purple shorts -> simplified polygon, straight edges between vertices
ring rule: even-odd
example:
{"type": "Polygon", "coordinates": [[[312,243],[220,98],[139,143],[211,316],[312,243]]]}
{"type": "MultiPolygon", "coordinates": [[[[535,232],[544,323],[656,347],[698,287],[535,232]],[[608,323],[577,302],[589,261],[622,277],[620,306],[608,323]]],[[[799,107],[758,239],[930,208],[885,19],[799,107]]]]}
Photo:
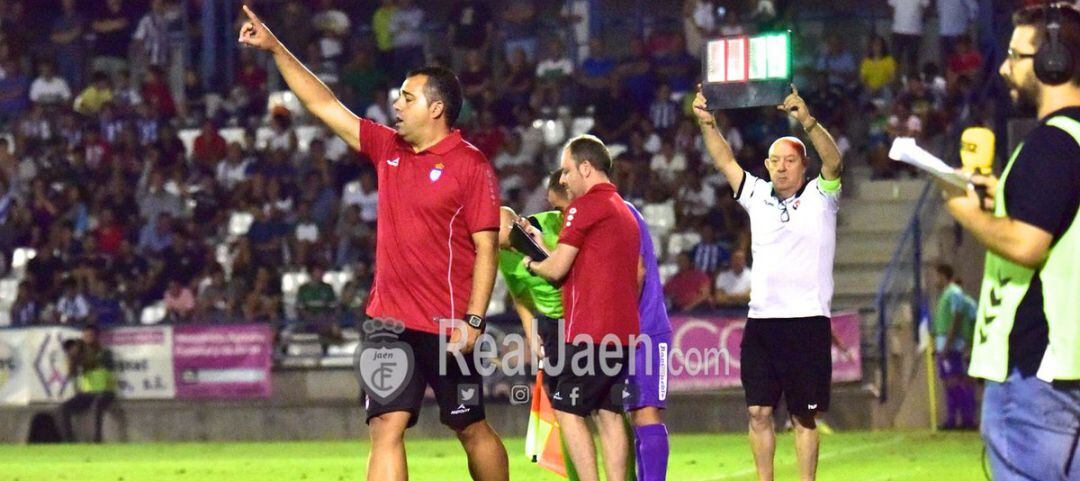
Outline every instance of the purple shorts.
{"type": "Polygon", "coordinates": [[[663,334],[649,335],[647,341],[643,339],[635,348],[632,374],[628,376],[628,384],[633,391],[633,395],[624,406],[628,412],[646,407],[666,408],[666,403],[668,384],[668,373],[672,334],[668,332],[663,334]]]}
{"type": "Polygon", "coordinates": [[[963,355],[960,351],[951,350],[937,353],[937,365],[939,376],[943,379],[962,378],[966,375],[967,367],[963,355]]]}

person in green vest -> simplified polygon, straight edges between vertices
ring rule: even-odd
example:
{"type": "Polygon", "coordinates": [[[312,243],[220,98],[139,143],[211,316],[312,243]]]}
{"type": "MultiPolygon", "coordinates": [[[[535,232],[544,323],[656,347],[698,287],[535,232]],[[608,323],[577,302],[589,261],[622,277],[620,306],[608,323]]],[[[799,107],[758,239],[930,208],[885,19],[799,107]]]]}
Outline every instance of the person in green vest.
{"type": "Polygon", "coordinates": [[[1024,137],[998,178],[977,176],[971,182],[986,189],[986,198],[971,187],[963,191],[946,188],[946,206],[951,215],[987,249],[977,320],[974,330],[970,375],[985,380],[981,427],[994,480],[1080,480],[1080,329],[1080,123],[1080,12],[1071,7],[1060,5],[1028,7],[1016,12],[1007,57],[999,68],[1014,104],[1022,110],[1033,108],[1040,124],[1024,137]],[[1044,62],[1057,53],[1064,55],[1066,62],[1044,62]],[[1050,47],[1049,33],[1057,31],[1058,46],[1050,47]],[[1040,49],[1044,52],[1040,62],[1035,58],[1040,49]]]}
{"type": "Polygon", "coordinates": [[[112,352],[100,344],[98,338],[98,328],[91,324],[83,328],[81,341],[73,339],[65,342],[63,346],[69,362],[69,379],[75,379],[76,395],[63,403],[60,410],[61,416],[61,424],[65,441],[70,442],[74,441],[71,419],[73,414],[91,409],[94,415],[94,429],[93,442],[98,443],[102,442],[102,424],[104,412],[115,401],[115,391],[117,386],[112,352]]]}
{"type": "Polygon", "coordinates": [[[935,265],[936,285],[941,292],[934,314],[931,328],[934,338],[934,350],[938,373],[945,387],[947,419],[941,429],[974,429],[976,408],[975,403],[975,385],[966,374],[966,368],[977,310],[976,301],[966,294],[960,285],[951,265],[945,264],[935,265]]]}
{"type": "MultiPolygon", "coordinates": [[[[563,318],[563,307],[560,289],[538,276],[528,272],[522,264],[523,254],[513,249],[510,243],[510,233],[512,225],[518,222],[519,216],[512,208],[503,206],[500,211],[499,254],[498,267],[507,285],[515,310],[519,317],[528,340],[530,350],[538,356],[552,356],[558,353],[559,320],[563,318]]],[[[544,243],[550,251],[556,248],[563,223],[564,210],[571,204],[565,185],[560,183],[561,171],[556,170],[548,179],[548,201],[553,210],[530,215],[525,218],[541,230],[544,243]]],[[[563,446],[563,461],[570,481],[577,481],[577,475],[563,446]]],[[[545,386],[548,390],[553,389],[551,381],[555,378],[544,376],[545,386]]]]}

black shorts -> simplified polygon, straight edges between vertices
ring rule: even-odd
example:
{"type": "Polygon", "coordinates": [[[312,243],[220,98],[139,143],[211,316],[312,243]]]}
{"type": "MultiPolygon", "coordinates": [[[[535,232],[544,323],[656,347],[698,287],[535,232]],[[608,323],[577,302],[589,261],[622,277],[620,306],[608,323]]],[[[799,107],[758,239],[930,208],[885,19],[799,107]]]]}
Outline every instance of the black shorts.
{"type": "Polygon", "coordinates": [[[412,375],[404,381],[405,385],[398,394],[384,403],[371,396],[362,395],[368,423],[374,417],[391,412],[405,411],[411,413],[407,426],[411,427],[417,423],[427,385],[432,387],[439,407],[441,423],[455,429],[462,429],[485,418],[483,386],[483,380],[476,368],[473,355],[463,355],[466,370],[463,372],[456,358],[440,349],[440,335],[405,329],[396,340],[411,347],[414,365],[412,375]],[[446,357],[446,372],[440,375],[440,357],[446,357]]]}
{"type": "Polygon", "coordinates": [[[546,368],[545,375],[551,379],[548,393],[552,406],[556,410],[586,417],[600,409],[618,413],[624,412],[622,395],[627,390],[626,381],[629,365],[629,348],[621,345],[621,355],[616,355],[617,347],[606,344],[563,344],[562,351],[556,350],[558,357],[563,360],[560,367],[557,362],[546,368]],[[578,354],[588,350],[591,361],[587,366],[575,366],[574,360],[578,354]],[[603,369],[601,359],[606,359],[607,369],[603,369]]]}
{"type": "Polygon", "coordinates": [[[783,393],[789,413],[799,416],[828,411],[832,370],[831,355],[831,331],[830,320],[823,316],[803,318],[777,319],[748,319],[741,344],[741,380],[744,387],[747,406],[765,406],[776,407],[783,393]]]}
{"type": "MultiPolygon", "coordinates": [[[[559,351],[559,331],[560,323],[558,319],[554,319],[539,314],[535,319],[535,323],[537,332],[540,337],[545,356],[543,363],[546,366],[557,362],[559,351]]],[[[545,390],[550,394],[554,392],[556,379],[554,376],[549,375],[545,372],[543,377],[545,390]]]]}

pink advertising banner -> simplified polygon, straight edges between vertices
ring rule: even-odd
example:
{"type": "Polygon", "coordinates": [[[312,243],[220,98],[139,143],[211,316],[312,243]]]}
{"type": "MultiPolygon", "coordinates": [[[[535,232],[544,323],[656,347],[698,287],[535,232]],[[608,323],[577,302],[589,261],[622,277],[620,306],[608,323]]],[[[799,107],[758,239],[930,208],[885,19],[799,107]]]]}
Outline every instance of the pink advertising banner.
{"type": "MultiPolygon", "coordinates": [[[[731,317],[673,315],[671,319],[673,331],[669,367],[669,390],[674,391],[696,391],[740,386],[740,346],[746,319],[731,317]]],[[[861,363],[859,317],[855,312],[834,313],[831,321],[833,336],[832,353],[833,383],[862,380],[861,363]]]]}
{"type": "Polygon", "coordinates": [[[173,334],[173,357],[176,399],[237,398],[265,398],[271,395],[271,365],[272,333],[270,327],[264,324],[201,326],[175,326],[173,334]]]}

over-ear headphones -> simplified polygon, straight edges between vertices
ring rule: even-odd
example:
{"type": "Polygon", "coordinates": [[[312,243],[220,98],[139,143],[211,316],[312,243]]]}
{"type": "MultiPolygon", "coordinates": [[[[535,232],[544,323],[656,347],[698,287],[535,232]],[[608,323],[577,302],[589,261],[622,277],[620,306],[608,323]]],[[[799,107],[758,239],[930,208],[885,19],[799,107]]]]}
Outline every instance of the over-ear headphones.
{"type": "Polygon", "coordinates": [[[1047,4],[1045,29],[1047,37],[1036,53],[1034,60],[1035,74],[1040,82],[1051,85],[1059,85],[1069,81],[1073,73],[1074,61],[1073,54],[1060,38],[1061,20],[1061,5],[1048,0],[1047,4]]]}

